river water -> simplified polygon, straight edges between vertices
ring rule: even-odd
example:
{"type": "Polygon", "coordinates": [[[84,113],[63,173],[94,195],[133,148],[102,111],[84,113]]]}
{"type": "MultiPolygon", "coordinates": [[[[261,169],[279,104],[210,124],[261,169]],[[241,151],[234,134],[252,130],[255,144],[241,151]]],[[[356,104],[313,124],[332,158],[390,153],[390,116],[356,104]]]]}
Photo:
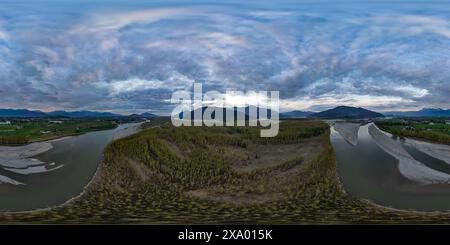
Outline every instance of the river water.
{"type": "Polygon", "coordinates": [[[139,128],[139,124],[124,124],[119,126],[115,129],[102,131],[93,132],[52,142],[53,148],[45,153],[32,157],[47,163],[46,169],[50,165],[55,170],[46,172],[29,174],[23,173],[16,173],[0,168],[0,175],[2,175],[23,183],[23,185],[0,184],[0,211],[24,211],[50,207],[61,204],[80,194],[93,177],[102,159],[104,149],[108,143],[115,139],[135,133],[139,128]]]}
{"type": "MultiPolygon", "coordinates": [[[[349,144],[339,133],[332,129],[331,136],[331,141],[337,158],[339,175],[346,191],[352,196],[369,200],[379,205],[401,209],[425,211],[450,210],[450,184],[420,184],[410,180],[402,176],[398,169],[398,163],[397,159],[387,153],[377,145],[368,132],[368,125],[360,127],[358,134],[358,142],[356,146],[349,144]]],[[[422,152],[413,147],[401,144],[414,158],[429,167],[439,171],[450,173],[450,168],[448,164],[422,152]]]]}

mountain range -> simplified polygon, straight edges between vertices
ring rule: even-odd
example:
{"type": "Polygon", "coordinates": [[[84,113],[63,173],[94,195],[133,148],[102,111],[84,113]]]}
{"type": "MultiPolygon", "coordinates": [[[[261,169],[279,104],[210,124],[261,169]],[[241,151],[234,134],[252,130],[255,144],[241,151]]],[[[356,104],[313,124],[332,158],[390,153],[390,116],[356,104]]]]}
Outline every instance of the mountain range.
{"type": "Polygon", "coordinates": [[[353,119],[360,118],[375,118],[384,117],[384,115],[380,113],[368,110],[360,107],[339,106],[332,109],[326,110],[321,112],[310,114],[309,117],[314,118],[323,118],[321,119],[330,118],[349,118],[353,119]]]}
{"type": "Polygon", "coordinates": [[[280,118],[306,118],[316,112],[307,111],[303,111],[296,110],[292,111],[280,113],[280,118]]]}
{"type": "Polygon", "coordinates": [[[418,111],[397,111],[388,112],[384,113],[385,115],[390,116],[413,117],[450,117],[450,109],[430,108],[425,108],[418,111]]]}
{"type": "MultiPolygon", "coordinates": [[[[450,117],[450,109],[425,108],[417,111],[398,111],[384,112],[383,114],[358,107],[342,106],[338,106],[338,107],[320,112],[302,111],[297,110],[280,113],[280,118],[374,118],[387,116],[400,117],[450,117]]],[[[37,110],[17,109],[0,109],[0,118],[32,118],[55,117],[80,118],[113,118],[126,117],[123,115],[107,112],[85,111],[74,111],[70,112],[66,111],[59,111],[45,112],[37,110]]],[[[147,112],[146,113],[138,114],[126,115],[127,117],[150,118],[159,116],[151,113],[147,112]]],[[[248,119],[251,106],[244,107],[244,115],[246,119],[248,119]]],[[[226,110],[233,110],[236,118],[237,113],[243,113],[235,108],[223,108],[225,116],[226,110]]],[[[272,111],[268,110],[268,116],[270,117],[272,111]]],[[[202,107],[202,113],[207,107],[202,107]]],[[[180,118],[183,118],[183,113],[180,113],[180,118]]],[[[195,111],[191,111],[192,118],[195,111]]],[[[259,113],[256,117],[259,118],[259,113]]]]}
{"type": "MultiPolygon", "coordinates": [[[[0,109],[0,117],[14,118],[32,118],[55,117],[79,118],[114,118],[123,117],[123,115],[107,112],[85,111],[74,111],[70,112],[66,111],[61,111],[43,112],[38,110],[16,109],[0,109]]],[[[154,117],[158,117],[151,113],[146,112],[141,114],[135,114],[135,116],[149,118],[154,117]]]]}
{"type": "MultiPolygon", "coordinates": [[[[280,119],[299,118],[320,118],[324,119],[333,118],[373,118],[384,117],[384,115],[380,113],[375,112],[362,108],[353,107],[345,106],[338,106],[338,107],[324,111],[320,112],[302,111],[293,111],[280,113],[280,119]]],[[[260,118],[258,107],[252,106],[248,106],[244,108],[228,108],[219,108],[223,110],[222,112],[225,120],[226,113],[231,111],[235,115],[235,119],[239,113],[247,120],[250,118],[250,108],[257,111],[256,119],[260,118]]],[[[192,111],[180,112],[180,119],[187,113],[191,113],[191,119],[193,119],[196,111],[202,116],[207,107],[203,107],[192,111]]],[[[267,113],[270,119],[272,113],[270,108],[267,113]]],[[[214,113],[212,115],[214,118],[214,113]]]]}

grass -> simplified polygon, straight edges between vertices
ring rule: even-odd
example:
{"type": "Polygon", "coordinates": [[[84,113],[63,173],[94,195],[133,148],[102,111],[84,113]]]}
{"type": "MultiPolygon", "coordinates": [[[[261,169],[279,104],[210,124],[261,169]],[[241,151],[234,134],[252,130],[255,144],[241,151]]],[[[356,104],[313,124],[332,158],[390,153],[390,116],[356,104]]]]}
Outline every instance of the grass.
{"type": "Polygon", "coordinates": [[[364,201],[352,198],[343,191],[336,170],[336,162],[329,138],[329,130],[327,124],[316,121],[287,121],[280,124],[280,136],[270,139],[260,139],[258,128],[220,127],[213,128],[199,127],[174,128],[169,123],[158,127],[154,125],[135,135],[111,143],[105,151],[105,158],[99,176],[82,197],[64,206],[50,210],[24,213],[0,214],[0,223],[141,223],[174,224],[237,224],[241,223],[264,224],[358,223],[450,223],[450,213],[422,213],[390,210],[372,205],[364,201]],[[255,164],[254,148],[269,151],[283,145],[295,145],[299,146],[298,156],[291,152],[280,162],[250,171],[241,172],[234,169],[236,164],[255,164]],[[305,155],[301,149],[312,144],[315,150],[314,154],[305,155]],[[242,153],[235,157],[232,152],[249,153],[247,160],[242,159],[242,153]]]}
{"type": "Polygon", "coordinates": [[[62,124],[54,123],[50,123],[50,121],[42,119],[43,120],[27,121],[13,121],[11,125],[0,125],[0,145],[17,145],[26,144],[32,142],[48,140],[65,136],[82,134],[88,132],[115,128],[117,125],[113,120],[91,120],[83,119],[77,120],[73,119],[69,120],[61,120],[62,124]]]}
{"type": "Polygon", "coordinates": [[[434,142],[445,144],[450,144],[450,124],[447,124],[445,120],[436,119],[432,120],[423,120],[401,119],[403,120],[395,119],[390,120],[380,121],[376,122],[376,123],[379,128],[392,134],[396,137],[407,137],[423,139],[434,142]]]}

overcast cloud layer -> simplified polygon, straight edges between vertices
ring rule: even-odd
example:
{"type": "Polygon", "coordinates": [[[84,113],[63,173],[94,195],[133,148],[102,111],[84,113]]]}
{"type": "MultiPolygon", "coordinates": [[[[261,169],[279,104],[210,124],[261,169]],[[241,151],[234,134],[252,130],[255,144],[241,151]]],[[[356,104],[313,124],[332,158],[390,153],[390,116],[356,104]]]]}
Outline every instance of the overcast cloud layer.
{"type": "Polygon", "coordinates": [[[361,106],[377,110],[405,110],[426,107],[449,108],[450,81],[450,3],[419,4],[371,4],[363,3],[341,4],[322,3],[318,4],[280,3],[231,4],[174,2],[163,4],[151,4],[129,1],[109,3],[104,1],[84,1],[72,2],[51,0],[35,2],[0,3],[0,108],[25,108],[47,110],[97,110],[123,113],[149,111],[166,114],[173,107],[167,102],[174,90],[191,89],[193,81],[204,82],[204,89],[214,89],[223,92],[227,89],[250,90],[279,90],[283,109],[319,110],[340,105],[361,106]]]}

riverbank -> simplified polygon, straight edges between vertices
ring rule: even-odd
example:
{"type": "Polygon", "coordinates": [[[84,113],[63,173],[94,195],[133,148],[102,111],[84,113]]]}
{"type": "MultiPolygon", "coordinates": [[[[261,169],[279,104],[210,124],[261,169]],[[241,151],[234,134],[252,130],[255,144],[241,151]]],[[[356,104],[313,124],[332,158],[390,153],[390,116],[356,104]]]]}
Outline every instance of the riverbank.
{"type": "MultiPolygon", "coordinates": [[[[104,163],[104,148],[101,148],[101,159],[96,165],[95,171],[81,190],[72,197],[66,201],[60,204],[57,204],[46,207],[38,208],[30,210],[16,211],[8,211],[5,213],[14,214],[21,214],[25,215],[48,211],[59,208],[66,207],[77,200],[83,197],[86,192],[92,188],[91,186],[95,183],[99,181],[99,177],[101,174],[101,170],[104,163]]],[[[116,129],[109,136],[111,140],[124,138],[129,136],[141,130],[142,123],[133,123],[129,124],[125,124],[121,125],[116,129]]],[[[79,143],[82,138],[72,137],[70,138],[63,138],[69,140],[69,144],[72,145],[79,143]]],[[[105,135],[105,133],[99,132],[94,132],[84,135],[89,139],[94,139],[97,134],[105,135]]],[[[59,169],[57,168],[62,167],[68,162],[64,162],[64,164],[60,164],[53,169],[59,169]]],[[[56,151],[58,151],[58,147],[60,148],[65,145],[56,145],[56,151]]],[[[91,148],[96,144],[95,141],[87,140],[91,143],[94,144],[91,148]]],[[[50,142],[57,142],[63,140],[54,140],[50,142]]],[[[67,169],[66,172],[70,171],[70,174],[76,174],[67,169]]],[[[75,160],[75,164],[79,163],[75,160]]],[[[80,142],[86,142],[85,140],[80,142]]],[[[86,154],[90,153],[84,152],[86,154]]],[[[72,161],[75,159],[70,159],[72,161]]]]}
{"type": "Polygon", "coordinates": [[[447,163],[448,164],[450,164],[450,145],[445,145],[427,142],[417,140],[408,138],[405,140],[405,144],[409,145],[427,154],[443,161],[447,163]]]}
{"type": "Polygon", "coordinates": [[[20,120],[12,121],[11,125],[0,125],[0,127],[7,128],[7,130],[0,130],[0,145],[5,146],[22,146],[33,143],[45,142],[69,136],[77,136],[85,133],[97,131],[113,129],[117,127],[118,124],[113,120],[87,119],[63,119],[59,120],[37,119],[32,121],[20,120]]]}
{"type": "Polygon", "coordinates": [[[34,143],[23,146],[12,147],[10,146],[0,146],[0,167],[7,168],[24,169],[33,166],[45,164],[45,163],[31,157],[44,153],[53,148],[52,144],[49,142],[41,142],[37,143],[34,143]]]}
{"type": "MultiPolygon", "coordinates": [[[[45,162],[38,159],[35,157],[52,149],[53,149],[53,143],[56,142],[66,140],[76,136],[72,135],[60,135],[60,136],[45,141],[41,141],[17,146],[0,146],[0,168],[13,173],[24,175],[49,172],[56,170],[64,166],[63,164],[53,167],[54,163],[52,162],[45,162]]],[[[11,184],[15,185],[24,184],[6,176],[2,176],[3,181],[0,180],[0,184],[11,184]]],[[[78,136],[85,134],[81,132],[78,136]]]]}
{"type": "Polygon", "coordinates": [[[0,184],[4,184],[19,185],[23,185],[23,183],[17,181],[5,176],[0,175],[0,184]]]}
{"type": "Polygon", "coordinates": [[[361,124],[357,123],[337,122],[335,122],[331,124],[337,132],[349,143],[354,146],[356,146],[358,142],[358,132],[361,124]]]}
{"type": "MultiPolygon", "coordinates": [[[[4,146],[0,145],[0,167],[18,169],[22,169],[30,167],[45,164],[44,162],[40,161],[33,157],[48,151],[52,149],[53,147],[52,143],[68,139],[85,134],[91,132],[96,132],[94,131],[89,131],[87,132],[70,135],[61,135],[44,141],[40,141],[27,144],[23,145],[13,146],[4,146]]],[[[118,132],[114,135],[113,140],[128,136],[136,131],[136,127],[140,127],[142,123],[138,123],[138,124],[128,127],[118,132]]],[[[101,130],[95,130],[98,131],[103,131],[101,130]]],[[[115,128],[117,128],[117,124],[115,128]]]]}
{"type": "MultiPolygon", "coordinates": [[[[0,146],[0,168],[9,172],[24,175],[48,172],[56,170],[64,166],[62,165],[52,167],[55,163],[47,163],[40,160],[35,157],[48,151],[52,149],[53,147],[52,143],[62,140],[70,138],[70,136],[66,136],[58,139],[54,139],[49,141],[42,142],[32,143],[26,145],[18,146],[0,146]]],[[[0,184],[23,185],[25,184],[4,175],[0,175],[0,184]]]]}
{"type": "Polygon", "coordinates": [[[405,118],[401,119],[392,119],[376,121],[376,125],[382,130],[396,136],[395,137],[416,139],[422,141],[427,141],[431,143],[436,143],[450,145],[450,125],[445,122],[445,120],[435,118],[433,119],[426,119],[420,118],[416,119],[412,118],[405,118]]]}
{"type": "Polygon", "coordinates": [[[79,198],[91,184],[99,173],[103,159],[102,155],[105,148],[111,140],[126,137],[140,130],[141,123],[127,124],[120,125],[118,129],[94,132],[75,137],[68,137],[43,143],[29,145],[16,148],[12,148],[16,154],[9,154],[9,158],[20,157],[24,157],[21,161],[29,161],[34,164],[24,164],[19,167],[23,168],[0,167],[0,175],[4,176],[0,190],[0,210],[11,212],[24,212],[31,213],[56,207],[60,205],[67,200],[67,196],[73,196],[71,200],[79,198]],[[15,183],[25,184],[25,187],[13,187],[15,183]],[[25,157],[30,157],[40,159],[38,160],[33,160],[25,157]],[[56,171],[53,173],[43,174],[43,172],[56,171]],[[44,148],[47,144],[48,148],[44,148]]]}
{"type": "Polygon", "coordinates": [[[404,176],[409,179],[423,184],[444,183],[450,183],[450,175],[433,169],[426,166],[413,158],[401,145],[399,141],[393,139],[377,128],[375,124],[371,124],[368,129],[369,133],[377,144],[386,152],[394,157],[399,161],[398,166],[400,173],[404,176]]]}

